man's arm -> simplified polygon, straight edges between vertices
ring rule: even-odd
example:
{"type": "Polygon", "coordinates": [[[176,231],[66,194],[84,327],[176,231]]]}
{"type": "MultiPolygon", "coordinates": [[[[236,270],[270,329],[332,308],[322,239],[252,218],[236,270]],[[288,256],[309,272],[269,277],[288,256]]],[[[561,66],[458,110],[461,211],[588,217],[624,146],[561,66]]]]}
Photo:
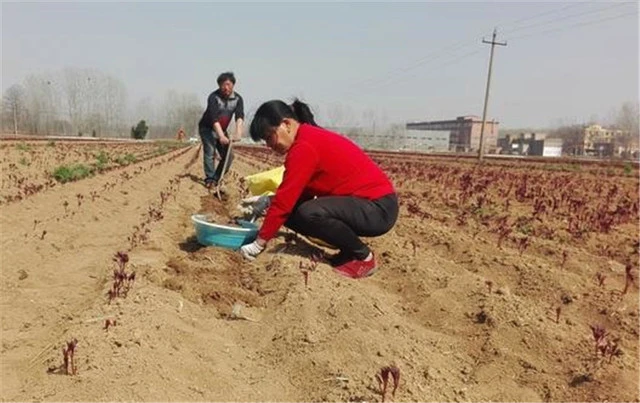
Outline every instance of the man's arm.
{"type": "Polygon", "coordinates": [[[224,133],[220,124],[218,121],[214,121],[213,128],[213,129],[217,135],[217,137],[221,144],[225,145],[229,143],[229,140],[224,133]]]}
{"type": "Polygon", "coordinates": [[[234,111],[236,119],[236,129],[235,140],[238,141],[242,138],[243,132],[245,114],[244,113],[244,105],[243,98],[237,93],[238,101],[235,111],[234,111]]]}
{"type": "Polygon", "coordinates": [[[237,141],[241,140],[243,134],[244,126],[244,121],[242,118],[238,118],[236,121],[236,132],[234,138],[235,141],[237,141]]]}

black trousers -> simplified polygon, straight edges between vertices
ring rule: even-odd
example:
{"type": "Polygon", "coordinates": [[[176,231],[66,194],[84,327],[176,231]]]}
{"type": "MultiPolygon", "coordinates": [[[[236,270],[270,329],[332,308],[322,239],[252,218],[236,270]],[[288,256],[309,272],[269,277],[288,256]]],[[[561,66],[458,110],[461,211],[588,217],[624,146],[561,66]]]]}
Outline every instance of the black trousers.
{"type": "Polygon", "coordinates": [[[360,240],[359,236],[373,237],[385,234],[394,226],[398,216],[398,202],[396,193],[374,200],[370,200],[349,196],[330,196],[313,199],[298,203],[286,222],[285,226],[303,235],[317,238],[339,248],[342,253],[349,254],[359,259],[365,259],[371,250],[360,240]]]}

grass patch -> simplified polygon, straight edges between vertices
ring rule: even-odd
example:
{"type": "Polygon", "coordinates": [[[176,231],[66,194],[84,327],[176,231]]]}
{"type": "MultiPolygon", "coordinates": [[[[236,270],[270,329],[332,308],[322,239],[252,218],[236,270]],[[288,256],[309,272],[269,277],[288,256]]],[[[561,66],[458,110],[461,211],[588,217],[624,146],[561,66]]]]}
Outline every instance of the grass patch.
{"type": "Polygon", "coordinates": [[[18,143],[20,144],[16,144],[16,149],[20,151],[25,151],[27,152],[31,150],[31,146],[25,143],[18,143]]]}
{"type": "Polygon", "coordinates": [[[74,164],[72,165],[63,165],[55,169],[52,175],[58,182],[63,183],[74,181],[85,178],[92,175],[94,171],[90,168],[84,165],[80,164],[74,164]]]}
{"type": "Polygon", "coordinates": [[[122,166],[124,166],[128,165],[137,161],[137,157],[134,155],[130,153],[127,154],[123,156],[118,156],[114,161],[118,164],[122,166]]]}
{"type": "Polygon", "coordinates": [[[105,151],[101,150],[98,154],[95,155],[95,157],[98,163],[98,165],[104,166],[105,165],[109,162],[109,156],[105,151]]]}

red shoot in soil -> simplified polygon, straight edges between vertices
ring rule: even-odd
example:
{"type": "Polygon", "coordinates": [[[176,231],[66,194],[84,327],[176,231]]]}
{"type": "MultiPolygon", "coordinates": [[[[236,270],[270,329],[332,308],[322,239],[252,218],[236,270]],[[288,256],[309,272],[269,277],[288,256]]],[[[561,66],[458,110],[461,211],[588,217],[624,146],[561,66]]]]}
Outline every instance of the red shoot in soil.
{"type": "Polygon", "coordinates": [[[40,238],[42,241],[47,233],[46,229],[45,231],[44,229],[40,237],[40,238]]]}
{"type": "Polygon", "coordinates": [[[595,343],[595,352],[597,356],[599,350],[603,355],[606,353],[607,345],[607,333],[603,326],[596,325],[590,325],[594,339],[595,343]]]}
{"type": "Polygon", "coordinates": [[[603,287],[606,279],[606,275],[603,274],[599,272],[596,274],[596,278],[598,282],[599,287],[603,287]]]}
{"type": "Polygon", "coordinates": [[[67,347],[63,347],[63,357],[65,373],[68,375],[74,375],[78,372],[74,362],[74,355],[75,349],[77,345],[77,339],[74,339],[67,343],[67,347]]]}
{"type": "Polygon", "coordinates": [[[519,253],[520,257],[521,256],[523,252],[527,249],[530,244],[530,238],[527,236],[520,238],[517,241],[519,253]]]}
{"type": "Polygon", "coordinates": [[[489,294],[491,294],[492,290],[493,282],[490,280],[486,280],[485,283],[487,285],[489,294]]]}
{"type": "Polygon", "coordinates": [[[104,327],[105,332],[106,331],[108,331],[109,327],[112,326],[116,326],[116,324],[117,324],[115,319],[106,319],[104,327]]]}
{"type": "Polygon", "coordinates": [[[394,382],[394,387],[392,391],[392,396],[394,396],[400,380],[400,371],[397,367],[393,366],[384,366],[376,376],[378,380],[380,388],[380,392],[382,396],[382,402],[384,403],[387,389],[389,374],[391,374],[394,382]]]}
{"type": "Polygon", "coordinates": [[[68,211],[68,205],[69,205],[68,201],[65,200],[63,203],[64,211],[65,209],[65,215],[68,211]]]}
{"type": "Polygon", "coordinates": [[[299,264],[299,268],[304,277],[305,288],[308,287],[308,281],[310,272],[315,270],[318,264],[322,260],[322,256],[317,254],[313,254],[309,259],[309,263],[306,264],[301,261],[299,264]]]}
{"type": "Polygon", "coordinates": [[[560,317],[561,313],[562,310],[560,306],[559,305],[556,309],[556,324],[560,323],[559,322],[560,317]]]}
{"type": "Polygon", "coordinates": [[[113,258],[119,267],[113,271],[113,282],[112,287],[108,292],[109,303],[118,296],[126,296],[130,288],[136,277],[135,272],[129,274],[125,272],[126,265],[129,260],[129,257],[127,253],[123,251],[118,251],[113,258]]]}
{"type": "Polygon", "coordinates": [[[561,268],[563,268],[567,260],[568,256],[568,252],[565,250],[563,250],[562,255],[561,268]]]}
{"type": "Polygon", "coordinates": [[[40,223],[40,220],[34,219],[34,230],[35,230],[38,223],[40,223]]]}
{"type": "Polygon", "coordinates": [[[609,355],[609,363],[613,357],[622,353],[618,345],[619,338],[613,338],[613,340],[609,340],[609,335],[603,327],[598,325],[590,325],[594,339],[595,343],[595,352],[597,357],[599,350],[603,357],[609,355]]]}
{"type": "Polygon", "coordinates": [[[415,257],[417,252],[417,245],[415,241],[415,240],[412,239],[411,242],[413,252],[413,256],[415,257]]]}
{"type": "Polygon", "coordinates": [[[635,278],[632,272],[633,268],[631,264],[627,264],[625,268],[625,286],[622,292],[623,295],[626,294],[629,288],[633,283],[634,285],[635,278]]]}

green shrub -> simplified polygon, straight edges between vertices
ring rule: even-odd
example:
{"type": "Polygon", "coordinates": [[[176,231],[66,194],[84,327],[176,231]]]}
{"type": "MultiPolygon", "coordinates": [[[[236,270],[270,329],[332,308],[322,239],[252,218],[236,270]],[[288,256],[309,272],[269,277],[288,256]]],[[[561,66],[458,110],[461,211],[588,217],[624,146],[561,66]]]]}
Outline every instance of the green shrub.
{"type": "Polygon", "coordinates": [[[139,139],[141,140],[145,138],[149,129],[147,125],[146,124],[145,120],[142,120],[138,122],[137,126],[131,128],[131,137],[135,139],[139,139]]]}
{"type": "Polygon", "coordinates": [[[20,144],[16,144],[16,149],[20,151],[24,151],[27,152],[31,150],[31,146],[27,145],[29,144],[22,143],[18,143],[20,144]]]}
{"type": "Polygon", "coordinates": [[[123,166],[127,165],[131,163],[135,163],[137,160],[136,156],[130,153],[127,154],[123,156],[118,156],[114,161],[118,164],[122,166],[123,166]]]}
{"type": "Polygon", "coordinates": [[[63,165],[55,169],[53,173],[53,177],[60,183],[64,183],[77,180],[82,179],[89,176],[93,174],[93,169],[81,164],[74,164],[72,165],[63,165]]]}
{"type": "Polygon", "coordinates": [[[98,164],[104,165],[108,163],[109,161],[109,156],[105,151],[101,151],[96,155],[95,156],[98,162],[98,164]]]}

